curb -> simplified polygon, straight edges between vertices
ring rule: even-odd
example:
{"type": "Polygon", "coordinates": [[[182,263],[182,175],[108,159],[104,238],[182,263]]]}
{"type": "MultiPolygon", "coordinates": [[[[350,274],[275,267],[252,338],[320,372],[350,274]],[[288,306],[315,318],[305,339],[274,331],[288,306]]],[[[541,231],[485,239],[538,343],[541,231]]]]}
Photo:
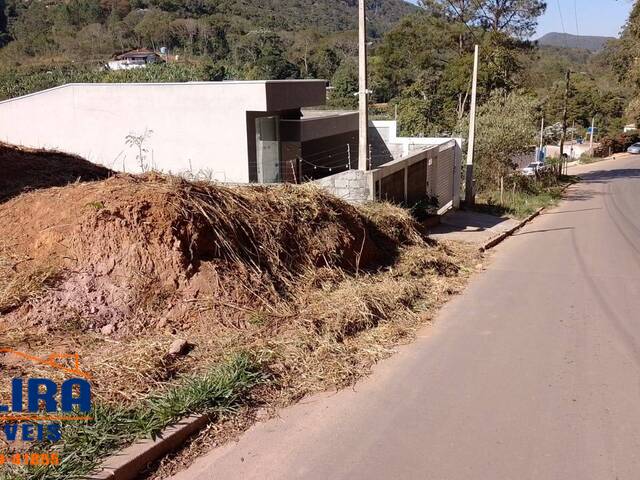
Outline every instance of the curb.
{"type": "Polygon", "coordinates": [[[496,246],[512,235],[543,212],[545,208],[543,207],[538,210],[514,227],[506,231],[494,238],[490,240],[481,247],[479,248],[480,252],[484,252],[496,246]]]}
{"type": "Polygon", "coordinates": [[[210,420],[210,415],[192,415],[173,425],[166,428],[153,439],[139,441],[112,456],[107,458],[96,473],[88,476],[86,480],[132,480],[138,478],[138,474],[152,462],[181,445],[185,440],[203,428],[210,420]]]}
{"type": "MultiPolygon", "coordinates": [[[[483,252],[493,248],[504,241],[504,240],[512,235],[541,214],[547,207],[542,207],[525,219],[520,222],[519,224],[485,243],[479,250],[483,252]]],[[[567,189],[576,184],[574,183],[570,183],[561,188],[561,194],[565,193],[567,189]]]]}

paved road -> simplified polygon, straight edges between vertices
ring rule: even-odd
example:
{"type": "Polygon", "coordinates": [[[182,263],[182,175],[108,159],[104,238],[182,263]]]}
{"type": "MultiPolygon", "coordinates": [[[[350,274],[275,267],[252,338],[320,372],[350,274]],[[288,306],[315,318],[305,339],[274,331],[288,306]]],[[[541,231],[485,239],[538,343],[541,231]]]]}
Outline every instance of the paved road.
{"type": "Polygon", "coordinates": [[[281,418],[257,425],[235,443],[209,453],[175,479],[311,479],[574,480],[640,479],[640,159],[624,158],[581,169],[596,171],[585,176],[585,182],[569,190],[568,199],[498,248],[487,271],[477,276],[466,291],[443,310],[435,327],[377,368],[374,374],[351,390],[317,396],[282,412],[281,418]]]}

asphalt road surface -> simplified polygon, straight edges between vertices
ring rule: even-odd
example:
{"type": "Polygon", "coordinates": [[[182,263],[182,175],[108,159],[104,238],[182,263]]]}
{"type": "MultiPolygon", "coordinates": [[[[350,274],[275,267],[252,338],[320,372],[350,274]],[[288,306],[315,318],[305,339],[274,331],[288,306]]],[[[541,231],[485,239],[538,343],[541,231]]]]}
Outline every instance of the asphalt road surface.
{"type": "Polygon", "coordinates": [[[311,479],[574,480],[636,480],[640,478],[640,157],[626,157],[580,168],[586,181],[569,189],[566,200],[497,248],[486,271],[475,276],[466,292],[450,303],[440,314],[434,328],[426,329],[418,340],[375,368],[374,374],[351,389],[314,397],[282,412],[279,418],[256,425],[237,442],[212,451],[175,479],[311,479]]]}

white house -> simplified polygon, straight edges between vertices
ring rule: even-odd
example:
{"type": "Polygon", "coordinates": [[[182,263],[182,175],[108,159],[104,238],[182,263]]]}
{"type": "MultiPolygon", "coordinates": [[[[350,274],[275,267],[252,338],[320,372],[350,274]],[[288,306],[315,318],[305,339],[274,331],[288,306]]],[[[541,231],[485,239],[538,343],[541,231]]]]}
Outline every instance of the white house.
{"type": "Polygon", "coordinates": [[[53,149],[75,154],[115,170],[134,172],[151,169],[230,182],[272,182],[295,180],[299,177],[316,178],[357,165],[357,112],[302,112],[302,107],[322,106],[326,100],[326,82],[322,80],[286,80],[282,81],[247,81],[138,84],[70,84],[0,102],[0,141],[35,148],[53,149]]]}
{"type": "Polygon", "coordinates": [[[161,56],[149,49],[137,49],[120,54],[114,57],[108,64],[109,69],[114,70],[126,70],[145,67],[149,64],[165,62],[164,61],[161,56]]]}

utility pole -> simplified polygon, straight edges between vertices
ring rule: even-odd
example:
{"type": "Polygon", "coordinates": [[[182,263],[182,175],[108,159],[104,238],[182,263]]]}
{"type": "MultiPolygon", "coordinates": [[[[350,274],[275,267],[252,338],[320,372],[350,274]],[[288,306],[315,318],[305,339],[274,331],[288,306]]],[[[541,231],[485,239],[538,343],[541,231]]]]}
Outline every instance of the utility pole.
{"type": "Polygon", "coordinates": [[[540,137],[539,148],[538,158],[536,158],[536,161],[540,161],[540,158],[542,155],[544,144],[543,146],[544,140],[544,116],[543,114],[541,121],[540,137]]]}
{"type": "Polygon", "coordinates": [[[595,119],[595,115],[592,119],[591,129],[590,134],[590,154],[593,155],[593,143],[594,139],[595,119]]]}
{"type": "Polygon", "coordinates": [[[469,133],[467,150],[466,173],[465,202],[468,207],[473,205],[475,202],[473,167],[474,154],[475,138],[476,102],[477,94],[477,83],[479,56],[479,46],[475,44],[474,55],[474,63],[472,83],[472,91],[470,113],[469,133]]]}
{"type": "Polygon", "coordinates": [[[566,137],[567,127],[567,119],[568,97],[570,85],[570,79],[571,71],[568,69],[566,73],[566,80],[564,96],[563,114],[562,121],[562,131],[560,143],[560,167],[558,171],[560,175],[562,172],[562,167],[564,160],[564,145],[566,137]]]}
{"type": "Polygon", "coordinates": [[[368,113],[367,90],[367,46],[366,17],[365,0],[359,0],[359,133],[358,166],[359,170],[367,171],[368,139],[368,113]]]}

